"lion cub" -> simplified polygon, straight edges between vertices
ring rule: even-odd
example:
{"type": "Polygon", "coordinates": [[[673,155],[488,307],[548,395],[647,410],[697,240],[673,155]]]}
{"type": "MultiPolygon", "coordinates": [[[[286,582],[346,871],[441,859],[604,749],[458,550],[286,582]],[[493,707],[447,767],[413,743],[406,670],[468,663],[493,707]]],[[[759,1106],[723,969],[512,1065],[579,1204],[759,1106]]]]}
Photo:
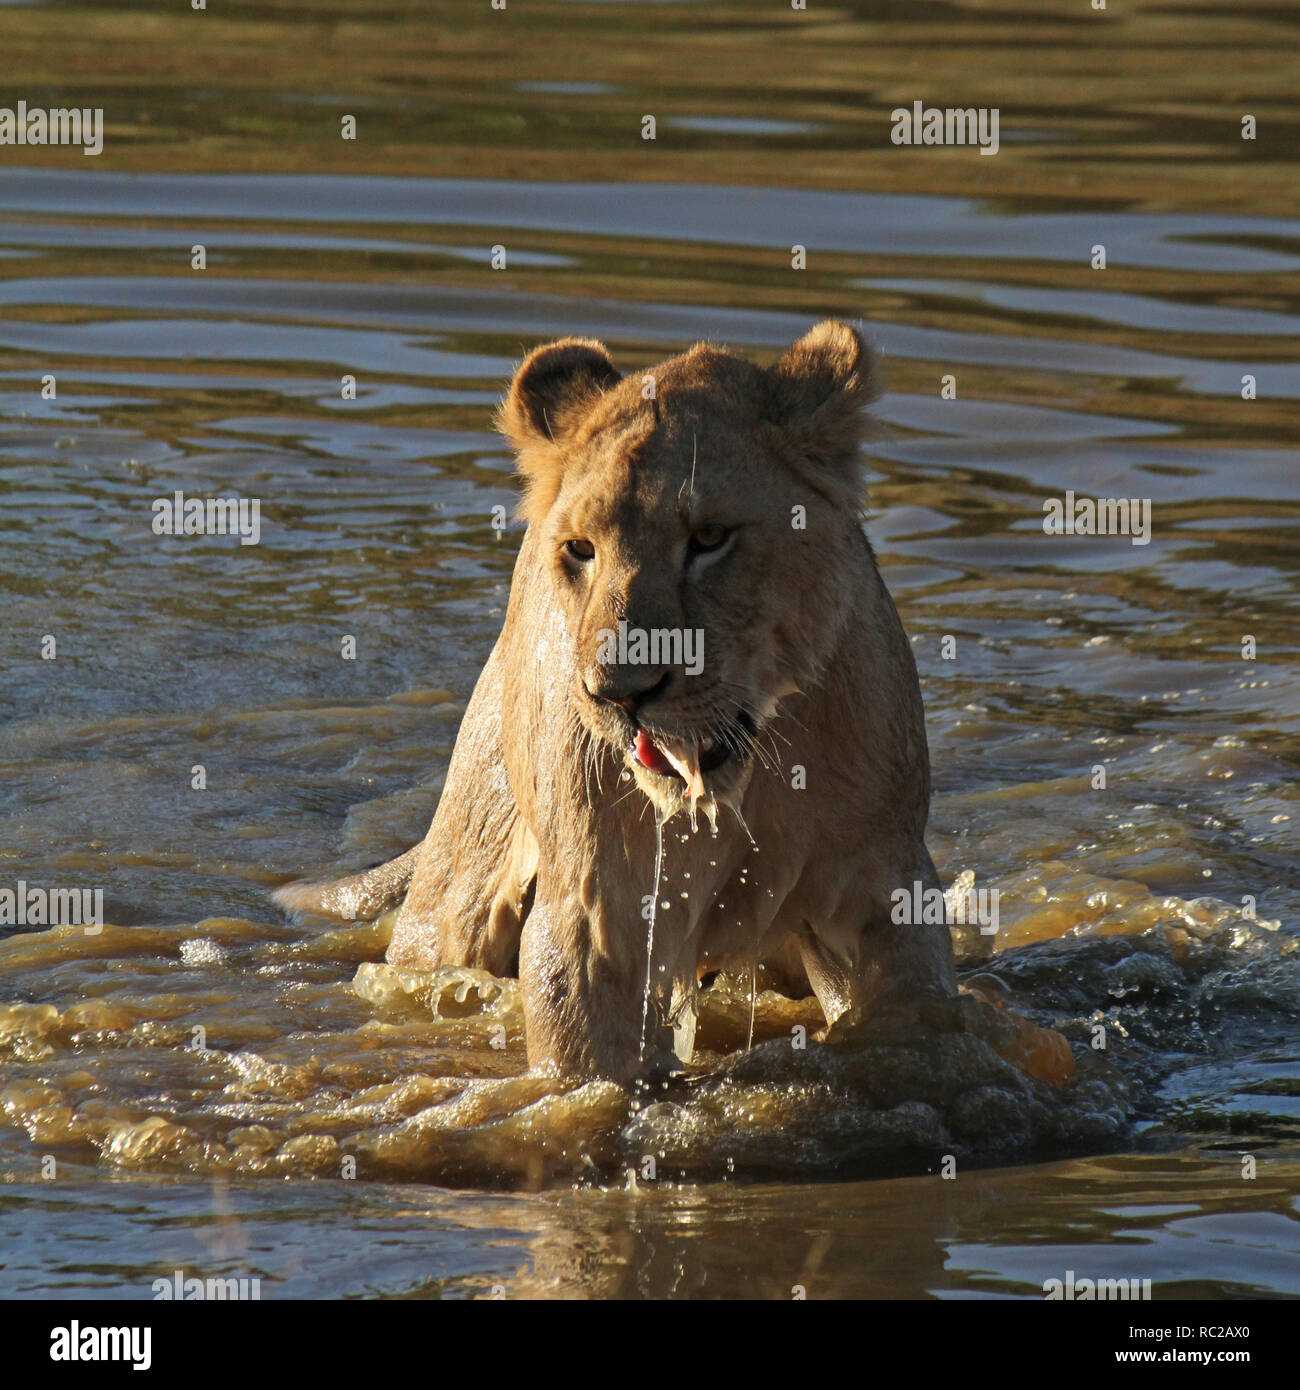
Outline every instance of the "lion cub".
{"type": "Polygon", "coordinates": [[[689,1055],[698,975],[710,968],[779,960],[815,992],[828,1021],[871,1006],[885,988],[953,994],[953,949],[944,924],[895,925],[890,894],[940,886],[923,840],[931,786],[921,696],[911,650],[860,524],[862,409],[873,395],[872,355],[852,326],[821,322],[765,370],[709,344],[624,378],[599,342],[567,338],[533,351],[516,372],[498,422],[517,454],[526,523],[503,628],[465,713],[437,811],[425,841],[387,865],[331,884],[288,884],[274,895],[282,907],[358,919],[402,904],[387,959],[404,967],[472,966],[520,976],[530,1065],[561,1073],[628,1080],[671,1047],[689,1055]]]}

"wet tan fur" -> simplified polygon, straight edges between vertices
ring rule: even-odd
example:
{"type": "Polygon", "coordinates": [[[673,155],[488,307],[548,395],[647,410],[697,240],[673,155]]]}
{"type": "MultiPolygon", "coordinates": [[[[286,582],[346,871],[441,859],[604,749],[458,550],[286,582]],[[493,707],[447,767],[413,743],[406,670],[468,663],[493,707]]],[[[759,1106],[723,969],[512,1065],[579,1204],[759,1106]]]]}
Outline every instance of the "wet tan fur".
{"type": "Polygon", "coordinates": [[[892,889],[939,885],[923,840],[930,794],[922,702],[909,644],[860,527],[862,409],[874,390],[870,353],[851,327],[821,323],[767,370],[706,344],[653,368],[654,400],[646,399],[645,371],[620,377],[600,344],[571,339],[536,350],[520,367],[500,416],[525,483],[523,538],[503,629],[469,703],[428,837],[394,863],[334,885],[290,884],[277,895],[282,906],[361,917],[402,901],[388,960],[410,968],[465,965],[520,973],[530,1064],[566,1073],[627,1078],[673,1043],[688,1048],[697,975],[715,966],[798,960],[830,1020],[894,987],[952,993],[952,951],[945,926],[895,926],[890,915],[892,889]],[[588,693],[610,674],[595,664],[599,633],[623,620],[649,628],[703,628],[706,669],[691,679],[677,673],[641,717],[666,736],[700,732],[719,709],[741,702],[760,717],[756,756],[724,766],[710,783],[721,802],[718,835],[690,830],[678,788],[632,764],[615,715],[588,693]],[[670,815],[655,934],[649,1038],[640,1046],[648,942],[643,900],[653,889],[656,813],[670,815]],[[685,559],[685,536],[709,523],[735,528],[734,549],[711,565],[685,559]],[[575,575],[559,547],[574,536],[591,541],[597,558],[575,575]]]}

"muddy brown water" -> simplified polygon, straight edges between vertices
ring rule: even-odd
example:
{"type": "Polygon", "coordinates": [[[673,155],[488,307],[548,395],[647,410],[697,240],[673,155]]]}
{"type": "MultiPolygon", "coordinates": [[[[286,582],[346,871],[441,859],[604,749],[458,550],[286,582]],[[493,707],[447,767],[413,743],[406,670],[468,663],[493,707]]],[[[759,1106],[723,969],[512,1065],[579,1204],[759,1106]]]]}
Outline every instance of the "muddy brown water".
{"type": "Polygon", "coordinates": [[[522,6],[382,6],[228,5],[203,17],[124,5],[0,7],[5,98],[105,107],[105,151],[0,149],[0,888],[102,889],[105,930],[0,928],[0,1289],[9,1294],[142,1297],[173,1272],[262,1279],[262,1295],[755,1296],[1027,1296],[1063,1275],[1152,1278],[1155,1296],[1298,1294],[1297,678],[1294,614],[1300,298],[1294,14],[1134,2],[1101,18],[1076,4],[880,6],[761,16],[738,4],[572,5],[522,6]],[[387,924],[287,924],[268,906],[267,889],[297,872],[353,868],[400,851],[427,827],[464,705],[501,620],[518,534],[492,525],[515,495],[490,408],[522,351],[562,332],[599,336],[632,368],[711,336],[766,360],[823,313],[860,316],[887,357],[890,383],[871,445],[869,530],[912,639],[925,690],[936,790],[929,843],[946,883],[967,869],[1003,896],[992,974],[1015,1011],[1071,1040],[1080,1072],[1064,1089],[1025,1081],[967,1018],[912,1019],[841,1049],[788,1046],[816,1008],[762,995],[752,1052],[742,981],[708,991],[696,1075],[638,1103],[609,1085],[564,1085],[527,1076],[514,983],[471,975],[412,977],[382,965],[387,924]],[[888,111],[914,102],[1001,107],[1000,153],[892,147],[888,111]],[[261,543],[153,535],[151,503],[176,491],[261,498],[261,543]],[[1045,536],[1042,503],[1065,494],[1151,499],[1151,538],[1045,536]]]}

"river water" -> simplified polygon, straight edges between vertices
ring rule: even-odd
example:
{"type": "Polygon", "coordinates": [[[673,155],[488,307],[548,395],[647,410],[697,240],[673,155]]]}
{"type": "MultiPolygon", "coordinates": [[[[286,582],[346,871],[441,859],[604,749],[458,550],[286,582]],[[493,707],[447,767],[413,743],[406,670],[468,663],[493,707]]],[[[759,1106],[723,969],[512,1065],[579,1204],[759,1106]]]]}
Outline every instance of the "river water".
{"type": "Polygon", "coordinates": [[[105,929],[0,927],[0,1291],[140,1297],[171,1272],[262,1279],[262,1296],[334,1296],[1040,1296],[1052,1277],[1151,1278],[1155,1296],[1300,1294],[1300,889],[1294,872],[1299,661],[1294,622],[1300,378],[1300,121],[1293,103],[1298,15],[1136,1],[1104,15],[1077,4],[850,5],[788,13],[738,3],[443,5],[341,5],[0,7],[3,100],[105,107],[105,152],[3,147],[0,156],[0,888],[103,889],[105,929]],[[765,361],[828,313],[862,319],[889,369],[872,442],[868,527],[922,670],[936,784],[929,843],[945,883],[967,870],[1003,896],[994,956],[969,968],[979,997],[839,1047],[790,1048],[791,1028],[819,1026],[816,1007],[761,995],[753,1051],[744,983],[722,979],[707,993],[696,1074],[649,1098],[527,1077],[514,982],[395,973],[381,963],[389,924],[286,924],[266,901],[276,883],[385,859],[424,834],[469,692],[500,626],[519,531],[492,524],[516,495],[490,410],[523,351],[565,332],[603,338],[626,370],[714,337],[765,361]],[[1000,152],[891,145],[889,110],[914,102],[1001,108],[1000,152]],[[261,498],[261,542],[152,534],[152,502],[178,492],[261,498]],[[1151,539],[1044,535],[1043,501],[1066,494],[1151,500],[1151,539]],[[1005,1011],[1069,1038],[1079,1070],[1064,1087],[1027,1079],[997,1049],[1005,1011]]]}

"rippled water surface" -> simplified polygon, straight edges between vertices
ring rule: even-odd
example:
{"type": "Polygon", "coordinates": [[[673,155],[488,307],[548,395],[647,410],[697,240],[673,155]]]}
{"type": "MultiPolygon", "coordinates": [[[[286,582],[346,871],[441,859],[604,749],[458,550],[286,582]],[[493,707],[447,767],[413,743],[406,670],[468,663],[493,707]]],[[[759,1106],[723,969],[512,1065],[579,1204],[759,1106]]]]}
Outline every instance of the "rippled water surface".
{"type": "Polygon", "coordinates": [[[1294,821],[1298,736],[1295,622],[1300,286],[1296,13],[1175,4],[847,4],[789,13],[747,5],[484,4],[258,3],[211,8],[49,4],[0,7],[2,103],[103,105],[105,150],[0,149],[0,887],[102,888],[105,930],[0,928],[0,1287],[9,1293],[145,1296],[159,1274],[259,1276],[265,1295],[739,1296],[1032,1296],[1063,1274],[1152,1278],[1156,1296],[1300,1294],[1300,979],[1294,821]],[[714,337],[764,361],[828,313],[864,320],[889,369],[871,449],[869,530],[913,643],[925,690],[936,789],[929,842],[945,883],[967,870],[1002,893],[1002,930],[953,1009],[882,1020],[866,1035],[794,1051],[790,1029],[821,1026],[815,1004],[762,994],[752,1052],[746,983],[721,977],[704,996],[699,1065],[649,1097],[527,1076],[516,985],[467,971],[420,976],[382,964],[389,924],[286,924],[265,895],[288,876],[371,864],[426,830],[466,700],[499,628],[519,534],[492,524],[516,496],[491,409],[523,351],[560,333],[601,337],[628,370],[714,337]],[[889,110],[916,101],[1001,108],[1001,151],[891,146],[889,110]],[[261,544],[153,535],[151,502],[177,491],[261,498],[261,544]],[[1044,536],[1042,501],[1065,493],[1152,499],[1151,540],[1044,536]],[[1076,1071],[1063,1085],[1050,1031],[1070,1040],[1076,1071]]]}

